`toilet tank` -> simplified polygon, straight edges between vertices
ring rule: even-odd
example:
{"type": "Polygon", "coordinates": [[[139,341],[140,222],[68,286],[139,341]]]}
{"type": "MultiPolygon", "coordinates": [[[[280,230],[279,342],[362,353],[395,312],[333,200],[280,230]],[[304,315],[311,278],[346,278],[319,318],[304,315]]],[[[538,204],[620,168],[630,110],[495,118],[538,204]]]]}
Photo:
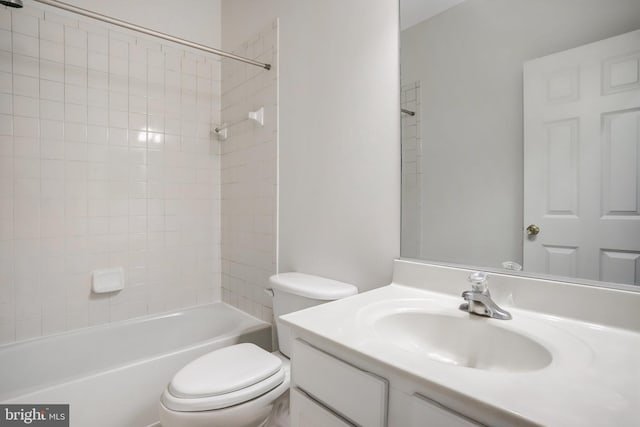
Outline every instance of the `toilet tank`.
{"type": "Polygon", "coordinates": [[[270,286],[273,291],[273,308],[280,351],[286,356],[290,355],[291,339],[289,327],[282,324],[279,319],[282,315],[357,294],[358,290],[354,285],[304,273],[289,272],[271,276],[269,280],[270,286]]]}

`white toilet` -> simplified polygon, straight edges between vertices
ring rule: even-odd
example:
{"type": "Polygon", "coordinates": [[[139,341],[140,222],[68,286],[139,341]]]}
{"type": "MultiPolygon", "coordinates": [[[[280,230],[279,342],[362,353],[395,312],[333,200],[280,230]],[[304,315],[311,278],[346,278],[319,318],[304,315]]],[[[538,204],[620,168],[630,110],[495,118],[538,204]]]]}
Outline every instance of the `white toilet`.
{"type": "Polygon", "coordinates": [[[341,282],[301,273],[284,273],[270,277],[270,283],[273,293],[273,309],[276,322],[280,352],[270,353],[253,344],[238,344],[211,352],[189,363],[174,376],[161,397],[160,412],[160,422],[163,427],[256,427],[265,425],[269,420],[274,408],[280,398],[286,397],[290,381],[290,368],[288,357],[290,353],[291,341],[289,328],[280,323],[279,316],[295,311],[353,295],[358,292],[355,286],[341,282]]]}

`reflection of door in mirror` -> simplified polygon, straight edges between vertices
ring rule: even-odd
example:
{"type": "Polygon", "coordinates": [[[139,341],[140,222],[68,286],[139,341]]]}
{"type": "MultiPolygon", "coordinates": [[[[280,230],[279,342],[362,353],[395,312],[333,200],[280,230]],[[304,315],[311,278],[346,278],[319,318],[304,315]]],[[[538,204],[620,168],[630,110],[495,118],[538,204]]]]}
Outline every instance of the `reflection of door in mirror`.
{"type": "Polygon", "coordinates": [[[536,224],[541,231],[524,239],[524,268],[529,271],[619,283],[640,285],[640,30],[526,62],[524,68],[524,224],[536,224]]]}
{"type": "MultiPolygon", "coordinates": [[[[547,119],[556,125],[543,129],[543,134],[563,142],[552,145],[553,194],[541,189],[538,195],[555,199],[526,202],[545,208],[552,201],[558,211],[576,208],[581,219],[585,210],[580,205],[592,199],[596,202],[594,226],[580,233],[580,242],[552,236],[557,228],[562,233],[570,231],[569,220],[557,226],[540,219],[545,213],[532,217],[524,213],[524,166],[523,65],[562,52],[568,55],[574,49],[640,29],[640,0],[401,0],[401,87],[420,82],[419,124],[414,127],[407,126],[413,119],[403,114],[403,137],[416,128],[420,156],[404,159],[401,256],[495,270],[516,269],[525,262],[523,252],[538,243],[542,267],[527,261],[523,275],[550,274],[561,280],[572,277],[606,280],[603,285],[632,289],[619,283],[637,283],[640,270],[640,249],[614,241],[615,235],[637,240],[637,228],[621,232],[612,230],[615,223],[638,227],[639,210],[624,203],[635,203],[640,197],[626,198],[639,184],[628,177],[636,173],[633,153],[634,111],[640,112],[637,105],[600,107],[596,104],[640,95],[640,89],[631,89],[639,66],[621,50],[604,52],[590,67],[579,62],[550,71],[551,82],[541,82],[540,93],[554,96],[553,111],[566,111],[569,116],[557,115],[547,119]],[[559,167],[572,162],[567,157],[572,149],[593,157],[574,160],[582,162],[600,159],[611,166],[610,182],[602,180],[603,165],[588,166],[575,164],[573,171],[561,171],[559,167]],[[575,92],[584,100],[588,87],[598,92],[590,100],[598,109],[595,121],[589,120],[571,99],[575,92]],[[599,187],[573,199],[566,196],[571,187],[586,191],[588,181],[607,186],[609,205],[602,206],[599,187]],[[602,94],[602,80],[587,87],[582,80],[587,76],[608,79],[613,89],[602,94]],[[587,150],[587,131],[600,138],[599,132],[610,132],[611,142],[603,138],[587,150]],[[586,262],[577,261],[586,250],[586,241],[597,248],[586,262]],[[528,240],[525,229],[530,225],[540,226],[537,239],[528,240]],[[600,158],[600,144],[609,144],[610,149],[600,158]],[[609,65],[599,77],[602,59],[609,65]],[[605,233],[604,243],[594,243],[605,233]],[[573,137],[578,147],[570,147],[573,137]],[[589,265],[590,272],[580,266],[589,265]]],[[[403,144],[403,154],[414,155],[413,147],[403,144]]],[[[634,52],[640,52],[640,45],[636,42],[634,52]]]]}

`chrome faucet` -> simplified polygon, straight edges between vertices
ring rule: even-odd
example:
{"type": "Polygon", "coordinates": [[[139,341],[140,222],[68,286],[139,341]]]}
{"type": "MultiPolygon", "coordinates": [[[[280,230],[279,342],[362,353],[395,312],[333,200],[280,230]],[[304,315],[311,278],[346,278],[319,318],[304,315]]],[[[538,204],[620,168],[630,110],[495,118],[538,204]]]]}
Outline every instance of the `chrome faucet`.
{"type": "Polygon", "coordinates": [[[463,292],[462,297],[467,301],[459,306],[460,310],[468,312],[472,314],[504,320],[509,320],[512,318],[511,314],[497,305],[492,299],[488,288],[487,281],[488,274],[483,272],[475,272],[469,275],[468,280],[472,285],[472,290],[463,292]]]}

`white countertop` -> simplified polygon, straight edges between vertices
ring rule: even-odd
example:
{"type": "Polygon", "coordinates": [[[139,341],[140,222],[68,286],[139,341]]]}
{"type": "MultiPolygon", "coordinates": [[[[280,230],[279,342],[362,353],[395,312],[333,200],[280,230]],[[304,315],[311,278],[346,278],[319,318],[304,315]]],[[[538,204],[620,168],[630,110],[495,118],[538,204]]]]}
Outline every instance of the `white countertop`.
{"type": "MultiPolygon", "coordinates": [[[[470,315],[457,309],[463,299],[457,296],[393,284],[363,294],[283,316],[282,321],[295,329],[348,349],[356,356],[380,365],[383,372],[385,367],[397,370],[425,385],[437,386],[439,392],[450,393],[451,398],[461,402],[461,406],[468,408],[466,415],[482,420],[510,420],[517,425],[524,424],[565,427],[640,426],[640,334],[635,331],[543,314],[505,305],[513,316],[512,320],[485,319],[490,322],[525,336],[543,345],[552,355],[552,362],[542,369],[520,372],[499,372],[456,366],[431,359],[416,352],[403,351],[378,335],[373,327],[377,312],[424,306],[433,311],[464,317],[470,315]]],[[[573,304],[581,304],[578,298],[573,304]]]]}

